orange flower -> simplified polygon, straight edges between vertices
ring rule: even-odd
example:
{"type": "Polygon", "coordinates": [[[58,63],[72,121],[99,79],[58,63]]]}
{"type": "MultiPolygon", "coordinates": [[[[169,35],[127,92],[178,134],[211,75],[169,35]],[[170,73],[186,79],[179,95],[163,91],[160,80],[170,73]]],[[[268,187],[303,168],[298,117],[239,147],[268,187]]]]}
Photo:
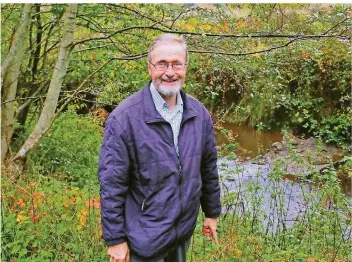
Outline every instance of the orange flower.
{"type": "Polygon", "coordinates": [[[25,207],[25,203],[24,203],[23,199],[19,199],[16,201],[16,205],[22,208],[25,207]]]}
{"type": "Polygon", "coordinates": [[[35,192],[32,194],[33,202],[36,204],[41,204],[43,203],[43,199],[42,196],[43,198],[43,193],[35,192]]]}

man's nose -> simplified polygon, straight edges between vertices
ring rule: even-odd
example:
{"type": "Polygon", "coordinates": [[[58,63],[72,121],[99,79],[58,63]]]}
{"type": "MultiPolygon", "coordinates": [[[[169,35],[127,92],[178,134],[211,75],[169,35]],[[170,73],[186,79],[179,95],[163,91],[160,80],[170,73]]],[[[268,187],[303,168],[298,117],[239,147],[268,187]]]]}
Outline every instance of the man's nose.
{"type": "Polygon", "coordinates": [[[166,71],[165,72],[166,75],[169,76],[173,76],[175,73],[173,69],[172,64],[168,64],[168,67],[166,71]]]}

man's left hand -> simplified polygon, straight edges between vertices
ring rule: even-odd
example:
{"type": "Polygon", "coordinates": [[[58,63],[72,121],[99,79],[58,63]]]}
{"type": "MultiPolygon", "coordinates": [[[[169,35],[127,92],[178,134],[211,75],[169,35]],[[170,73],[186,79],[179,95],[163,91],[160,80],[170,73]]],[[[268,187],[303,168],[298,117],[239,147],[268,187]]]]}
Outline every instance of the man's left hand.
{"type": "Polygon", "coordinates": [[[216,244],[218,244],[217,233],[217,222],[216,218],[205,218],[204,224],[203,225],[202,234],[205,236],[211,237],[215,243],[216,244]]]}

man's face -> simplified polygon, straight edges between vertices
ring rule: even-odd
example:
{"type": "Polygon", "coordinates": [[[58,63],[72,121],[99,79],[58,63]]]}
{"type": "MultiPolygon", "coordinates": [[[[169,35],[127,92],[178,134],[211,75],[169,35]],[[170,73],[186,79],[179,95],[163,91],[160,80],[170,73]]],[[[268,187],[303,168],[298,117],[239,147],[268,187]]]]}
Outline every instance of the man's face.
{"type": "Polygon", "coordinates": [[[155,87],[162,96],[167,97],[171,97],[177,94],[183,85],[185,80],[185,76],[187,68],[186,65],[183,69],[175,71],[170,64],[166,71],[158,71],[151,63],[155,64],[163,62],[166,63],[177,63],[186,64],[186,52],[180,44],[176,42],[170,42],[168,43],[161,43],[155,46],[155,47],[151,53],[151,57],[150,62],[148,60],[148,68],[149,74],[152,80],[155,87]]]}

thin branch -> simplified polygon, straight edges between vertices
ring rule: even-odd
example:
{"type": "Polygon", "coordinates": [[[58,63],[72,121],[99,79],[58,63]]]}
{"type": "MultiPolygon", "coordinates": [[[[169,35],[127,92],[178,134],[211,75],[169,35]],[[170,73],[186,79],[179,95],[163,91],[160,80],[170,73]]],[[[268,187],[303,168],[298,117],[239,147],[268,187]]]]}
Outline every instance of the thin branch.
{"type": "Polygon", "coordinates": [[[90,100],[78,97],[74,98],[81,101],[92,103],[97,104],[99,103],[95,100],[90,100]]]}
{"type": "MultiPolygon", "coordinates": [[[[107,35],[107,33],[104,28],[100,26],[100,24],[90,17],[81,16],[80,18],[81,18],[89,23],[91,23],[96,29],[94,29],[90,27],[87,25],[87,29],[88,28],[97,32],[104,34],[106,37],[107,35]]],[[[126,52],[120,49],[118,45],[116,45],[114,40],[110,37],[108,37],[109,40],[114,47],[120,52],[125,54],[126,52]]]]}
{"type": "Polygon", "coordinates": [[[95,32],[96,33],[104,33],[100,31],[81,22],[77,22],[76,24],[77,26],[81,26],[85,28],[89,29],[95,32]]]}
{"type": "Polygon", "coordinates": [[[52,50],[52,49],[57,48],[57,46],[60,42],[61,41],[56,41],[50,48],[41,54],[40,58],[41,58],[52,50]]]}
{"type": "Polygon", "coordinates": [[[189,13],[189,12],[194,10],[194,7],[191,7],[185,10],[179,14],[178,15],[174,20],[171,21],[173,21],[170,27],[170,29],[172,29],[176,21],[183,15],[189,13]]]}
{"type": "Polygon", "coordinates": [[[216,122],[214,126],[217,126],[220,122],[221,124],[221,122],[224,118],[230,111],[234,105],[234,103],[231,104],[231,105],[219,120],[216,122]]]}
{"type": "Polygon", "coordinates": [[[33,99],[44,98],[47,96],[29,96],[31,97],[16,98],[18,99],[8,100],[0,103],[1,106],[5,104],[17,101],[29,99],[33,99]]]}
{"type": "Polygon", "coordinates": [[[82,49],[74,51],[73,53],[78,53],[86,51],[98,49],[102,48],[109,47],[112,45],[114,45],[114,43],[110,43],[108,44],[99,46],[87,48],[86,49],[82,49]]]}
{"type": "MultiPolygon", "coordinates": [[[[273,47],[267,49],[250,52],[242,53],[233,53],[217,51],[209,51],[193,50],[189,50],[190,53],[207,54],[227,55],[230,56],[241,56],[257,54],[263,53],[267,53],[273,51],[277,49],[283,48],[297,41],[302,40],[306,40],[311,39],[317,37],[311,36],[301,36],[303,37],[298,37],[293,39],[282,45],[273,47]]],[[[132,55],[118,57],[114,57],[111,59],[116,60],[137,60],[143,58],[147,56],[147,52],[144,52],[144,53],[132,55]]],[[[329,37],[327,36],[319,35],[319,37],[329,37]]],[[[83,50],[78,50],[81,51],[85,51],[83,50]]]]}
{"type": "Polygon", "coordinates": [[[80,44],[90,41],[99,40],[109,39],[111,37],[119,33],[120,33],[131,30],[136,29],[156,29],[153,27],[154,25],[151,26],[134,26],[126,28],[121,29],[114,32],[106,36],[102,37],[97,37],[84,39],[77,41],[73,44],[74,46],[80,44]]]}
{"type": "Polygon", "coordinates": [[[352,20],[351,19],[347,17],[347,18],[344,19],[329,29],[322,34],[325,35],[326,35],[326,34],[334,29],[343,23],[348,20],[352,20]]]}
{"type": "Polygon", "coordinates": [[[147,56],[148,53],[146,52],[144,53],[133,55],[127,56],[117,57],[111,58],[114,60],[137,60],[147,56]]]}
{"type": "Polygon", "coordinates": [[[162,24],[162,20],[160,21],[155,20],[155,19],[148,16],[136,10],[130,8],[126,6],[123,6],[115,4],[107,4],[110,6],[121,8],[132,12],[136,14],[153,22],[161,25],[167,28],[172,29],[172,27],[170,27],[167,25],[163,23],[162,24]]]}
{"type": "MultiPolygon", "coordinates": [[[[11,15],[14,9],[19,9],[15,11],[17,11],[21,8],[18,8],[18,4],[11,4],[13,5],[9,7],[10,9],[9,13],[4,19],[2,22],[2,23],[4,26],[11,15]]],[[[2,12],[3,15],[4,13],[4,8],[3,5],[1,9],[3,9],[2,12]]]]}
{"type": "Polygon", "coordinates": [[[166,33],[173,33],[185,35],[208,36],[208,37],[231,38],[333,38],[350,39],[350,37],[341,35],[306,35],[276,34],[223,34],[205,33],[193,32],[181,31],[167,30],[160,28],[152,26],[135,26],[121,29],[114,32],[107,36],[103,37],[98,37],[85,39],[75,42],[74,45],[81,44],[90,41],[107,39],[119,33],[131,30],[140,29],[146,29],[155,30],[166,33]]]}
{"type": "Polygon", "coordinates": [[[99,23],[98,23],[93,19],[90,17],[84,15],[80,15],[80,16],[77,17],[81,19],[82,19],[89,23],[90,23],[98,29],[96,30],[97,29],[92,29],[90,26],[89,28],[95,31],[100,30],[97,32],[105,33],[107,32],[103,32],[103,28],[101,27],[99,23]]]}
{"type": "MultiPolygon", "coordinates": [[[[46,81],[46,83],[42,84],[35,92],[32,96],[33,98],[29,99],[24,103],[20,106],[16,113],[14,117],[14,118],[16,121],[19,115],[20,115],[21,111],[32,103],[32,99],[37,100],[33,97],[36,97],[44,88],[47,84],[49,84],[50,81],[46,81]]],[[[39,97],[38,97],[36,98],[41,98],[39,97]]]]}
{"type": "Polygon", "coordinates": [[[72,101],[76,94],[80,92],[80,91],[85,85],[88,81],[88,80],[102,69],[113,60],[112,58],[108,60],[102,65],[89,75],[75,90],[72,94],[65,102],[56,113],[48,129],[50,129],[50,128],[54,121],[60,114],[68,104],[68,103],[72,101]]]}
{"type": "Polygon", "coordinates": [[[153,27],[149,29],[156,30],[166,33],[175,33],[185,35],[209,36],[211,37],[230,38],[322,38],[331,37],[349,39],[349,37],[341,35],[301,35],[279,34],[269,34],[271,33],[263,34],[225,34],[203,33],[195,32],[179,31],[175,31],[165,30],[160,28],[154,27],[153,27]]]}
{"type": "Polygon", "coordinates": [[[209,54],[227,55],[232,56],[242,56],[256,54],[271,52],[271,51],[285,47],[299,40],[305,40],[314,37],[300,37],[293,39],[288,42],[285,44],[278,46],[273,47],[268,49],[250,52],[244,53],[233,53],[214,51],[207,51],[193,50],[189,50],[190,53],[209,54]]]}

